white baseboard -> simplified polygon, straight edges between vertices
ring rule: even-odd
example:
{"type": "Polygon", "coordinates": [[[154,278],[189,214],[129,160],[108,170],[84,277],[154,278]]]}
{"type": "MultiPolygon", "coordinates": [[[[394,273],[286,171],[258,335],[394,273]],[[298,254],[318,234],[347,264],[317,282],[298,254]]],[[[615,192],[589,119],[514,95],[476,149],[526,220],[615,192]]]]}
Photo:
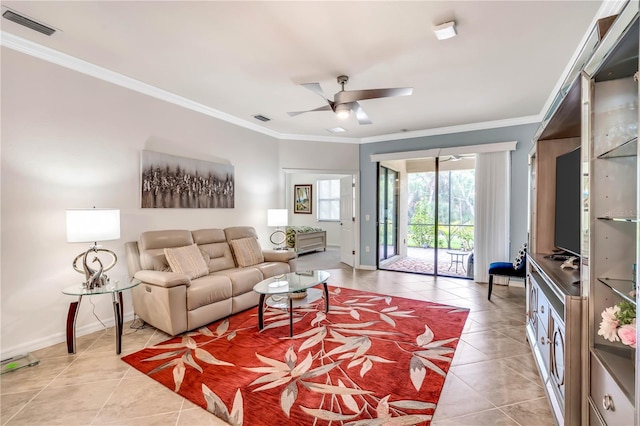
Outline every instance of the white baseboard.
{"type": "Polygon", "coordinates": [[[357,264],[356,269],[365,270],[370,270],[374,271],[378,269],[377,268],[376,266],[368,265],[358,265],[357,264]]]}
{"type": "MultiPolygon", "coordinates": [[[[66,342],[66,332],[62,332],[27,342],[8,348],[3,348],[0,356],[2,360],[35,351],[60,343],[66,342]]],[[[76,328],[76,338],[82,336],[105,329],[100,322],[96,322],[76,328]]],[[[134,312],[133,311],[124,314],[124,322],[126,322],[134,319],[134,312]]],[[[105,326],[110,327],[115,326],[115,320],[112,318],[104,321],[105,326]]]]}

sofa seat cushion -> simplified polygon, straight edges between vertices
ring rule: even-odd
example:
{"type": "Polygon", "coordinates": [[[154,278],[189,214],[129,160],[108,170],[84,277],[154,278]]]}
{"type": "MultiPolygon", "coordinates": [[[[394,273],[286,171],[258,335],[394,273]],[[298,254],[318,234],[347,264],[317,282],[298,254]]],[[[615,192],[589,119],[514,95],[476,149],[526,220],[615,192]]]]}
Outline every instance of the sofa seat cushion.
{"type": "Polygon", "coordinates": [[[260,245],[256,239],[251,237],[243,238],[229,241],[234,253],[238,267],[246,267],[256,265],[264,262],[264,257],[260,245]]]}
{"type": "Polygon", "coordinates": [[[196,244],[174,248],[165,248],[164,253],[173,273],[174,272],[186,275],[193,279],[208,275],[209,269],[207,264],[199,248],[196,244]]]}
{"type": "Polygon", "coordinates": [[[232,294],[232,286],[231,281],[228,277],[222,276],[209,275],[191,281],[191,284],[187,291],[187,310],[193,310],[223,300],[231,298],[232,294]]]}
{"type": "Polygon", "coordinates": [[[255,266],[256,268],[260,270],[265,280],[266,279],[278,275],[285,274],[291,272],[290,268],[288,263],[274,262],[266,262],[255,266]]]}
{"type": "Polygon", "coordinates": [[[253,291],[253,288],[256,284],[264,279],[260,270],[255,267],[250,267],[246,268],[237,268],[215,272],[211,275],[219,275],[227,277],[232,281],[232,295],[235,296],[253,291]]]}

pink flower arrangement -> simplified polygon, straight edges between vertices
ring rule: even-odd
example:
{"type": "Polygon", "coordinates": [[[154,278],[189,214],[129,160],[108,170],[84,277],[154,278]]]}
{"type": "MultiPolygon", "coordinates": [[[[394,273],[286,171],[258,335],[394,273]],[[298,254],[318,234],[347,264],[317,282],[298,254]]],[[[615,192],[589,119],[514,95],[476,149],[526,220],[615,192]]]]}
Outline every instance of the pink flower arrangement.
{"type": "Polygon", "coordinates": [[[636,348],[636,320],[635,305],[629,302],[625,301],[619,303],[612,307],[607,308],[601,313],[602,320],[599,327],[598,334],[611,342],[615,342],[619,341],[625,345],[636,348]]]}

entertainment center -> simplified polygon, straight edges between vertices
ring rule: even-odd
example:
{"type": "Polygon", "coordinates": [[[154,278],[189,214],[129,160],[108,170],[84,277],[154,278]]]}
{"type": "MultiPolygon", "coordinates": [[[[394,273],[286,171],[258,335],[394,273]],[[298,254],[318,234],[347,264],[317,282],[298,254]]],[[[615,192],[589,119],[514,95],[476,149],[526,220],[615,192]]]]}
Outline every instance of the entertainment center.
{"type": "Polygon", "coordinates": [[[613,16],[601,19],[592,31],[536,133],[529,156],[529,250],[527,269],[526,337],[530,345],[557,423],[567,425],[640,425],[637,408],[640,403],[640,382],[637,371],[639,361],[635,347],[638,334],[635,323],[637,265],[640,261],[638,230],[638,194],[640,175],[638,168],[638,56],[639,50],[638,1],[630,1],[619,5],[613,16]]]}

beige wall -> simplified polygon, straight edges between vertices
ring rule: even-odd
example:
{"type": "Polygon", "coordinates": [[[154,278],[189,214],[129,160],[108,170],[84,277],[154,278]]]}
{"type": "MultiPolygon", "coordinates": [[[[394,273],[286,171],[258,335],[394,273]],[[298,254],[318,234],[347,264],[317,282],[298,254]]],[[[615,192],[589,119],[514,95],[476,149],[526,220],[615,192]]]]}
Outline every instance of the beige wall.
{"type": "Polygon", "coordinates": [[[319,170],[325,172],[356,172],[359,168],[359,145],[327,142],[281,140],[279,145],[280,153],[280,163],[282,168],[310,170],[319,170]]]}
{"type": "MultiPolygon", "coordinates": [[[[2,47],[1,78],[1,133],[1,326],[2,358],[63,341],[68,304],[75,298],[61,294],[61,288],[81,282],[83,276],[72,269],[71,262],[76,255],[87,248],[87,244],[66,242],[64,209],[86,207],[119,208],[121,212],[121,240],[102,243],[104,247],[115,251],[121,261],[109,274],[114,279],[128,279],[124,257],[124,242],[137,239],[141,231],[167,228],[192,229],[238,225],[254,225],[264,246],[268,246],[269,230],[266,225],[266,210],[284,202],[284,188],[281,167],[311,167],[308,157],[298,143],[284,142],[7,49],[2,47]],[[234,209],[140,209],[139,204],[139,155],[143,149],[194,158],[231,163],[235,168],[236,195],[234,209]]],[[[83,300],[78,319],[78,335],[100,327],[87,300],[83,300]]],[[[332,148],[340,152],[342,144],[321,144],[329,149],[320,149],[316,143],[310,143],[320,154],[312,156],[315,167],[333,168],[334,159],[328,152],[332,148]]],[[[108,325],[113,323],[110,296],[94,296],[95,314],[108,325]]],[[[358,169],[357,147],[345,149],[351,154],[339,167],[358,169]]],[[[125,293],[125,316],[132,316],[132,308],[129,297],[125,293]]]]}

